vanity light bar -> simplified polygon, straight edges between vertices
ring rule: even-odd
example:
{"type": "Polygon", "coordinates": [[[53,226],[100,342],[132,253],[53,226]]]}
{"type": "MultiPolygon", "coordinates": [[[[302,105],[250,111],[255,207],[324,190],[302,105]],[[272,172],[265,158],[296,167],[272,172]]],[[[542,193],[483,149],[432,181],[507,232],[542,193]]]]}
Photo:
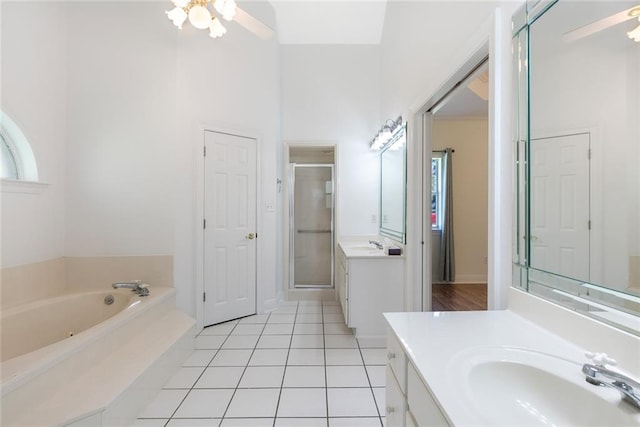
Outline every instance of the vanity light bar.
{"type": "Polygon", "coordinates": [[[601,287],[587,283],[583,283],[581,286],[600,292],[609,294],[625,300],[640,304],[640,298],[635,296],[626,294],[622,292],[614,290],[601,287]]]}
{"type": "Polygon", "coordinates": [[[389,142],[402,127],[403,123],[401,115],[395,121],[390,119],[386,120],[385,122],[374,138],[370,143],[371,150],[378,151],[385,147],[389,142]]]}

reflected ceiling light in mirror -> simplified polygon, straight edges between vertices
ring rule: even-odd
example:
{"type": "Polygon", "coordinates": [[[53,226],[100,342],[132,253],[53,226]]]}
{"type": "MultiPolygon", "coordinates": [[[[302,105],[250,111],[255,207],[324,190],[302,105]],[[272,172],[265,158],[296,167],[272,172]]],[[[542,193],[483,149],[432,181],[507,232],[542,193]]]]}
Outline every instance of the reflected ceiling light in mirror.
{"type": "Polygon", "coordinates": [[[402,118],[400,115],[395,121],[390,119],[386,120],[382,127],[378,132],[374,138],[370,143],[371,150],[378,151],[382,149],[393,137],[396,131],[401,128],[402,123],[402,118]]]}
{"type": "MultiPolygon", "coordinates": [[[[640,5],[637,5],[601,19],[574,29],[564,34],[563,38],[565,42],[573,42],[629,20],[640,16],[640,5]]],[[[629,38],[636,40],[629,34],[633,33],[636,36],[638,29],[640,26],[628,33],[629,38]]]]}

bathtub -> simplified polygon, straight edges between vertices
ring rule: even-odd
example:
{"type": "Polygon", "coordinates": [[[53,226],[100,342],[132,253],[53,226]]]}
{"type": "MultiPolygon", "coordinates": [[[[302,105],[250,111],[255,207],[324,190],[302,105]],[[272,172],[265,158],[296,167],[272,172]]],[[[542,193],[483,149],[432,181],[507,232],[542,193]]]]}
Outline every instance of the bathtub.
{"type": "Polygon", "coordinates": [[[2,340],[1,354],[2,426],[18,425],[124,425],[131,421],[193,349],[194,320],[175,309],[175,289],[166,287],[152,287],[150,296],[140,297],[129,290],[122,289],[64,295],[3,310],[0,320],[2,340]]]}

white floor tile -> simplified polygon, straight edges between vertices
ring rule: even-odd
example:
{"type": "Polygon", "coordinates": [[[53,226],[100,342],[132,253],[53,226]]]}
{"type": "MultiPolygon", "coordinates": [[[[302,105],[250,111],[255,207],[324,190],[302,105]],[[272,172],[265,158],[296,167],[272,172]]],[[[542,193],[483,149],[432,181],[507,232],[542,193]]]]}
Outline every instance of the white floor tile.
{"type": "Polygon", "coordinates": [[[323,301],[323,307],[335,306],[339,306],[339,305],[338,301],[333,300],[331,301],[323,301]]]}
{"type": "Polygon", "coordinates": [[[283,324],[294,323],[296,315],[294,314],[272,314],[269,319],[268,322],[270,324],[283,324]]]}
{"type": "Polygon", "coordinates": [[[327,427],[327,418],[276,418],[275,427],[327,427]]]}
{"type": "Polygon", "coordinates": [[[293,329],[294,325],[292,324],[267,324],[262,334],[265,335],[290,335],[293,333],[293,329]]]}
{"type": "Polygon", "coordinates": [[[293,335],[304,334],[323,334],[323,325],[319,323],[313,324],[305,324],[297,323],[294,328],[293,335]]]}
{"type": "Polygon", "coordinates": [[[199,419],[195,418],[191,419],[177,419],[173,418],[167,425],[167,427],[217,427],[222,420],[219,418],[203,418],[199,419]]]}
{"type": "Polygon", "coordinates": [[[328,409],[329,417],[369,416],[374,417],[378,415],[372,392],[370,388],[331,388],[327,389],[328,399],[328,409]]]}
{"type": "Polygon", "coordinates": [[[298,307],[318,306],[321,307],[322,305],[322,301],[318,300],[302,300],[298,302],[298,307]]]}
{"type": "Polygon", "coordinates": [[[150,404],[144,409],[141,412],[138,416],[138,418],[170,418],[173,413],[187,394],[188,390],[161,390],[150,404]]]}
{"type": "Polygon", "coordinates": [[[210,366],[246,366],[252,354],[253,350],[249,349],[233,349],[229,350],[223,349],[218,351],[218,352],[213,359],[210,366]]]}
{"type": "Polygon", "coordinates": [[[269,314],[261,314],[257,315],[254,315],[250,316],[240,319],[239,323],[242,324],[262,324],[266,323],[269,317],[269,314]]]}
{"type": "Polygon", "coordinates": [[[239,336],[230,335],[224,343],[221,348],[226,349],[254,349],[258,340],[260,335],[237,335],[239,336]]]}
{"type": "Polygon", "coordinates": [[[301,313],[303,314],[298,314],[296,318],[296,322],[297,324],[306,323],[321,323],[323,322],[323,318],[322,314],[307,314],[301,313]]]}
{"type": "Polygon", "coordinates": [[[351,329],[347,327],[344,323],[325,323],[324,325],[325,335],[354,335],[351,329]]]}
{"type": "Polygon", "coordinates": [[[295,314],[297,311],[297,305],[293,305],[295,306],[282,306],[275,309],[270,312],[272,314],[295,314]]]}
{"type": "Polygon", "coordinates": [[[227,337],[225,336],[209,336],[201,335],[195,338],[195,349],[218,349],[223,343],[227,337]]]}
{"type": "Polygon", "coordinates": [[[261,336],[256,348],[261,349],[269,348],[274,349],[288,349],[290,345],[291,335],[264,335],[261,336]]]}
{"type": "Polygon", "coordinates": [[[290,349],[289,353],[289,357],[287,363],[289,365],[324,365],[324,350],[320,349],[290,349]]]}
{"type": "Polygon", "coordinates": [[[233,321],[215,325],[204,328],[200,335],[209,335],[207,336],[216,335],[221,335],[225,336],[229,334],[234,328],[238,322],[236,321],[233,321]]]}
{"type": "Polygon", "coordinates": [[[369,387],[369,382],[368,382],[364,366],[326,366],[327,382],[327,387],[369,387]]]}
{"type": "Polygon", "coordinates": [[[315,305],[317,306],[303,306],[299,307],[297,313],[300,314],[321,314],[323,310],[321,306],[319,305],[315,305]]]}
{"type": "Polygon", "coordinates": [[[270,366],[285,365],[287,360],[288,353],[288,349],[256,349],[253,354],[249,362],[249,366],[270,366]]]}
{"type": "Polygon", "coordinates": [[[386,348],[386,338],[384,337],[372,337],[368,338],[362,338],[358,339],[358,343],[361,348],[386,348]]]}
{"type": "Polygon", "coordinates": [[[381,421],[379,417],[353,417],[349,418],[329,418],[329,427],[381,427],[381,421]]]}
{"type": "Polygon", "coordinates": [[[326,384],[325,379],[325,370],[324,366],[287,366],[284,379],[283,387],[287,388],[296,387],[308,388],[315,387],[325,387],[326,384]]]}
{"type": "Polygon", "coordinates": [[[385,387],[376,387],[378,388],[373,388],[374,398],[378,408],[378,410],[381,414],[383,416],[385,415],[386,407],[386,391],[385,387]]]}
{"type": "Polygon", "coordinates": [[[326,349],[325,356],[326,354],[326,365],[362,365],[363,363],[362,358],[358,349],[326,349]]]}
{"type": "Polygon", "coordinates": [[[196,381],[202,373],[206,367],[182,367],[164,384],[163,388],[168,389],[190,389],[194,385],[196,381]]]}
{"type": "Polygon", "coordinates": [[[228,389],[205,390],[193,389],[189,393],[176,412],[175,417],[178,418],[221,418],[225,411],[233,394],[234,390],[228,389]]]}
{"type": "Polygon", "coordinates": [[[283,379],[285,368],[284,366],[261,366],[259,367],[247,367],[238,386],[240,388],[278,388],[282,386],[283,379]]]}
{"type": "Polygon", "coordinates": [[[194,350],[193,352],[187,359],[183,364],[183,366],[207,366],[211,361],[216,354],[218,350],[194,350]]]}
{"type": "Polygon", "coordinates": [[[330,306],[324,305],[323,308],[323,312],[325,315],[328,314],[341,314],[342,316],[342,311],[340,306],[336,305],[330,306]]]}
{"type": "Polygon", "coordinates": [[[288,389],[284,388],[281,394],[277,417],[325,417],[327,414],[325,389],[320,388],[316,389],[288,389]]]}
{"type": "Polygon", "coordinates": [[[342,314],[340,313],[325,313],[323,319],[324,323],[326,324],[330,323],[333,324],[340,324],[344,325],[345,324],[345,320],[342,314]]]}
{"type": "MultiPolygon", "coordinates": [[[[129,426],[130,427],[164,427],[167,422],[167,419],[137,419],[134,423],[129,426]]],[[[326,423],[325,426],[326,427],[326,423]]]]}
{"type": "Polygon", "coordinates": [[[364,361],[366,365],[386,365],[387,361],[387,353],[386,349],[382,348],[363,348],[361,350],[364,361]]]}
{"type": "Polygon", "coordinates": [[[291,348],[324,348],[324,335],[293,335],[291,343],[291,348]]]}
{"type": "Polygon", "coordinates": [[[273,389],[237,389],[225,417],[236,418],[270,417],[272,418],[275,416],[278,399],[280,393],[280,389],[275,388],[273,389]]]}
{"type": "Polygon", "coordinates": [[[225,418],[220,425],[220,427],[272,427],[274,423],[274,418],[225,418]]]}
{"type": "Polygon", "coordinates": [[[264,324],[240,324],[235,327],[231,333],[231,336],[244,335],[260,335],[264,328],[264,324]]]}
{"type": "Polygon", "coordinates": [[[235,388],[238,384],[245,368],[243,367],[208,367],[204,372],[200,378],[195,384],[195,388],[199,389],[208,388],[214,388],[218,389],[227,388],[235,388]]]}
{"type": "Polygon", "coordinates": [[[355,337],[347,335],[325,335],[325,348],[358,348],[357,343],[355,337]]]}
{"type": "Polygon", "coordinates": [[[366,368],[371,386],[374,387],[385,387],[386,383],[386,366],[380,365],[369,365],[371,366],[366,366],[366,368]]]}

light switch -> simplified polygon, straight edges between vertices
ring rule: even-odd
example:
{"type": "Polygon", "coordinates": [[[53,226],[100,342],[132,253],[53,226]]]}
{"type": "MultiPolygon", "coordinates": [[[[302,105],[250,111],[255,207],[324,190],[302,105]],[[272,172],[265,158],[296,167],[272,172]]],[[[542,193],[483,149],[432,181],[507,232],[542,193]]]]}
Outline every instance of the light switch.
{"type": "Polygon", "coordinates": [[[265,201],[267,202],[264,202],[265,211],[268,212],[275,212],[275,207],[274,202],[270,201],[265,201]]]}

